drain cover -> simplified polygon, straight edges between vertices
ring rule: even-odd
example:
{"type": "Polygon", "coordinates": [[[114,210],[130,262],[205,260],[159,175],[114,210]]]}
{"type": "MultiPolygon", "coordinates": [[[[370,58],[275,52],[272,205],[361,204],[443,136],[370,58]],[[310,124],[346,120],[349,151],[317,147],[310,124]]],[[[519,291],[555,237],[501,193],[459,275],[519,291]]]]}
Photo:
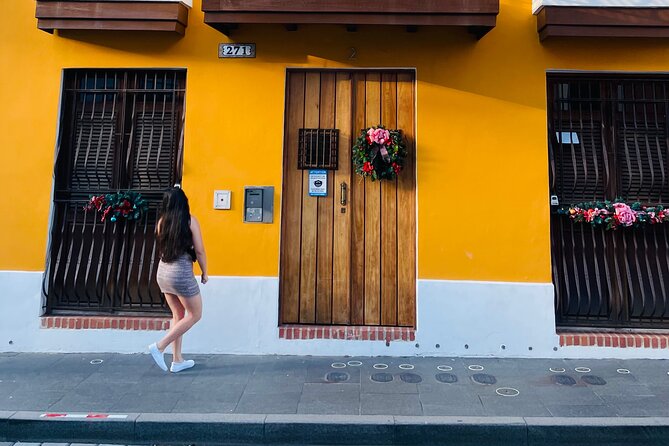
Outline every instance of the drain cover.
{"type": "Polygon", "coordinates": [[[497,382],[496,378],[492,375],[488,374],[478,373],[473,375],[472,374],[471,378],[474,382],[485,385],[491,385],[496,383],[497,382]]]}
{"type": "Polygon", "coordinates": [[[435,377],[439,382],[444,383],[455,383],[459,380],[455,374],[447,373],[440,373],[436,375],[435,376],[435,377]]]}
{"type": "Polygon", "coordinates": [[[376,373],[371,376],[372,380],[376,382],[383,382],[381,383],[391,382],[393,379],[393,375],[389,373],[376,373]]]}
{"type": "Polygon", "coordinates": [[[327,374],[325,379],[329,382],[343,382],[348,381],[349,377],[348,373],[342,372],[330,372],[327,374]]]}
{"type": "Polygon", "coordinates": [[[422,378],[420,375],[413,373],[402,373],[401,375],[400,373],[400,378],[403,382],[410,383],[418,383],[422,382],[422,378]]]}
{"type": "Polygon", "coordinates": [[[551,377],[552,381],[556,384],[570,386],[572,386],[576,384],[576,382],[574,378],[568,375],[565,375],[562,374],[558,375],[554,375],[551,377]]]}
{"type": "Polygon", "coordinates": [[[607,384],[606,383],[606,381],[602,378],[598,376],[592,375],[586,375],[581,377],[581,380],[586,383],[590,385],[598,385],[598,386],[607,384]]]}

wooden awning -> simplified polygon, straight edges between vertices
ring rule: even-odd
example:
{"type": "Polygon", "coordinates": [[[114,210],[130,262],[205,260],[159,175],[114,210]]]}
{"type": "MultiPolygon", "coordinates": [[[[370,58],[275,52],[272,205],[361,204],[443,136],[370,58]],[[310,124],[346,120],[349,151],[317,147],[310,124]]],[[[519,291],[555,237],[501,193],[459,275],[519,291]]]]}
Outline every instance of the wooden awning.
{"type": "Polygon", "coordinates": [[[166,31],[184,35],[187,24],[189,8],[183,3],[176,1],[109,0],[93,1],[55,0],[37,0],[36,13],[39,29],[50,32],[56,29],[63,30],[109,30],[132,31],[166,31]]]}
{"type": "Polygon", "coordinates": [[[454,26],[466,28],[479,38],[494,28],[499,10],[499,0],[427,0],[423,1],[409,0],[297,0],[202,0],[202,7],[206,23],[227,35],[232,30],[243,24],[282,24],[292,31],[302,24],[334,24],[347,26],[349,30],[355,30],[357,26],[376,25],[401,25],[411,30],[418,26],[454,26]]]}
{"type": "Polygon", "coordinates": [[[669,37],[669,7],[656,7],[652,8],[640,7],[619,7],[545,6],[536,12],[537,18],[537,27],[541,40],[553,37],[669,37]]]}

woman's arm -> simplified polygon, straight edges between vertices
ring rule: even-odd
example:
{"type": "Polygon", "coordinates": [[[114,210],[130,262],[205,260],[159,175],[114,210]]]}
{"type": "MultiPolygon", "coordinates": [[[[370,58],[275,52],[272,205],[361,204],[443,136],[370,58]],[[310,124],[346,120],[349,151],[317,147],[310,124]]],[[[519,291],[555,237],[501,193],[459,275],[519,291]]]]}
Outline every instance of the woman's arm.
{"type": "Polygon", "coordinates": [[[192,233],[193,243],[198,263],[202,272],[201,281],[204,285],[208,281],[207,266],[207,261],[206,254],[202,238],[202,234],[198,220],[193,216],[191,216],[190,224],[190,228],[192,233]]]}

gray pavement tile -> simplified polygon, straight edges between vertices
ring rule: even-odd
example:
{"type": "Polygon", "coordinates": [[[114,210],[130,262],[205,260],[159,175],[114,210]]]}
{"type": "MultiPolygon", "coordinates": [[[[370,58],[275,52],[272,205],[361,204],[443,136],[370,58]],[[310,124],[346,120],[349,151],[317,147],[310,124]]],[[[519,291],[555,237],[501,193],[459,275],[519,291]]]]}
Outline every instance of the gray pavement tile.
{"type": "Polygon", "coordinates": [[[171,412],[176,405],[178,400],[183,396],[180,392],[143,392],[129,393],[122,396],[113,404],[110,410],[116,412],[153,413],[164,413],[171,412]]]}
{"type": "Polygon", "coordinates": [[[356,390],[345,390],[334,392],[304,392],[301,397],[298,406],[298,413],[309,414],[327,414],[358,415],[360,412],[360,393],[356,390]]]}
{"type": "Polygon", "coordinates": [[[108,394],[90,395],[78,395],[69,393],[48,408],[52,412],[104,412],[111,411],[122,396],[121,394],[112,395],[108,394]]]}
{"type": "Polygon", "coordinates": [[[297,413],[297,407],[301,396],[301,392],[280,393],[268,394],[261,393],[257,394],[250,394],[245,392],[242,396],[235,409],[235,413],[262,414],[293,414],[297,413]]]}
{"type": "Polygon", "coordinates": [[[574,386],[564,386],[555,384],[549,387],[535,388],[529,390],[534,394],[544,403],[576,405],[599,405],[603,404],[602,399],[592,390],[584,385],[578,384],[574,386]]]}
{"type": "Polygon", "coordinates": [[[545,406],[539,401],[529,398],[524,398],[520,395],[516,397],[508,397],[496,395],[494,396],[481,396],[480,398],[484,409],[484,413],[489,416],[535,417],[540,416],[542,417],[551,416],[551,414],[545,406]]]}
{"type": "MultiPolygon", "coordinates": [[[[617,396],[621,395],[628,396],[654,396],[655,392],[648,386],[644,384],[640,384],[618,385],[609,381],[606,385],[600,386],[592,386],[591,388],[594,393],[603,398],[606,396],[617,396]]],[[[668,392],[667,396],[669,396],[668,392]]]]}
{"type": "Polygon", "coordinates": [[[417,394],[370,394],[360,394],[360,413],[364,415],[410,415],[415,416],[423,414],[421,403],[417,394]]]}
{"type": "Polygon", "coordinates": [[[191,395],[195,398],[199,398],[204,401],[208,398],[214,398],[221,401],[234,402],[238,401],[245,389],[245,384],[235,384],[212,382],[207,383],[199,382],[195,382],[187,386],[183,386],[184,397],[188,397],[191,395]]]}
{"type": "Polygon", "coordinates": [[[613,406],[616,410],[619,417],[669,417],[669,406],[666,401],[664,402],[658,402],[645,406],[640,406],[634,403],[630,404],[616,404],[613,406]]]}
{"type": "Polygon", "coordinates": [[[254,367],[245,365],[243,366],[239,366],[221,367],[214,365],[213,366],[210,361],[194,370],[195,373],[194,382],[209,382],[213,381],[223,383],[242,383],[244,384],[249,381],[254,371],[254,367]]]}
{"type": "Polygon", "coordinates": [[[480,402],[477,403],[473,402],[470,404],[438,404],[422,403],[423,413],[426,416],[484,416],[485,414],[484,409],[480,402]]]}
{"type": "Polygon", "coordinates": [[[17,442],[16,441],[15,446],[40,446],[41,444],[42,443],[24,442],[17,442]]]}
{"type": "MultiPolygon", "coordinates": [[[[41,444],[43,446],[67,446],[71,443],[52,443],[46,442],[41,444]]],[[[102,446],[101,444],[100,446],[102,446]]]]}
{"type": "MultiPolygon", "coordinates": [[[[393,373],[393,381],[387,382],[376,382],[371,379],[371,375],[365,376],[361,376],[361,393],[370,394],[418,394],[418,385],[413,383],[407,383],[401,380],[398,374],[393,373]]],[[[381,373],[389,373],[382,369],[381,373]]]]}
{"type": "Polygon", "coordinates": [[[253,378],[245,385],[244,394],[268,394],[301,393],[304,385],[302,382],[295,381],[291,379],[286,381],[282,380],[266,380],[258,378],[253,378]]]}
{"type": "Polygon", "coordinates": [[[16,443],[10,442],[4,442],[0,441],[0,446],[12,446],[16,443]]]}
{"type": "Polygon", "coordinates": [[[338,369],[333,368],[329,366],[313,367],[308,367],[304,382],[311,383],[325,383],[330,382],[326,379],[328,374],[333,373],[344,373],[349,376],[345,382],[350,383],[360,383],[361,372],[360,367],[349,367],[338,369]]]}
{"type": "Polygon", "coordinates": [[[243,393],[243,389],[239,386],[234,388],[227,389],[219,388],[213,388],[208,391],[193,391],[191,388],[183,392],[179,400],[185,403],[191,403],[195,408],[199,404],[208,402],[227,403],[238,403],[243,393]]]}
{"type": "Polygon", "coordinates": [[[303,386],[302,395],[312,394],[316,394],[316,395],[324,393],[351,392],[360,393],[360,385],[355,383],[350,383],[347,382],[343,383],[305,383],[303,386]]]}
{"type": "Polygon", "coordinates": [[[191,401],[187,399],[180,399],[172,410],[172,413],[233,413],[237,405],[237,402],[228,402],[210,398],[205,400],[195,401],[191,401]]]}
{"type": "Polygon", "coordinates": [[[354,402],[358,405],[360,398],[360,393],[355,389],[350,390],[345,390],[324,392],[310,391],[304,392],[301,394],[300,403],[310,403],[324,401],[347,403],[354,402]]]}
{"type": "Polygon", "coordinates": [[[22,411],[23,410],[45,410],[65,396],[65,392],[55,391],[41,391],[37,392],[28,390],[19,390],[6,397],[0,399],[0,410],[22,411]]]}
{"type": "Polygon", "coordinates": [[[543,403],[553,417],[616,417],[618,414],[615,407],[608,405],[579,405],[557,404],[543,403]]]}
{"type": "Polygon", "coordinates": [[[441,387],[426,391],[421,388],[419,394],[421,402],[429,404],[443,405],[446,404],[465,404],[480,403],[478,396],[473,390],[463,386],[445,384],[441,387]]]}

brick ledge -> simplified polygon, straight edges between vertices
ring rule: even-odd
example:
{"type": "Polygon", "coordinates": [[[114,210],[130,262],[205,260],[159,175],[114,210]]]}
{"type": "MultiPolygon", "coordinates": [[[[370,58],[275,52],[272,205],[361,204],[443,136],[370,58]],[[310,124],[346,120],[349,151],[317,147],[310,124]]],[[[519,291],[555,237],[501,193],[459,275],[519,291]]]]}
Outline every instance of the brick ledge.
{"type": "Polygon", "coordinates": [[[126,330],[137,330],[160,331],[170,329],[171,318],[163,317],[134,317],[118,316],[42,316],[40,319],[40,328],[45,329],[72,329],[76,330],[85,329],[103,329],[126,330]]]}
{"type": "Polygon", "coordinates": [[[279,327],[279,338],[283,339],[292,340],[326,339],[343,340],[374,341],[384,341],[388,342],[395,341],[415,341],[415,329],[408,327],[386,327],[364,326],[332,326],[310,325],[284,325],[279,327]]]}
{"type": "Polygon", "coordinates": [[[572,346],[611,347],[618,348],[640,348],[663,349],[669,348],[669,334],[635,333],[593,332],[559,332],[560,342],[560,346],[565,347],[572,346]]]}

